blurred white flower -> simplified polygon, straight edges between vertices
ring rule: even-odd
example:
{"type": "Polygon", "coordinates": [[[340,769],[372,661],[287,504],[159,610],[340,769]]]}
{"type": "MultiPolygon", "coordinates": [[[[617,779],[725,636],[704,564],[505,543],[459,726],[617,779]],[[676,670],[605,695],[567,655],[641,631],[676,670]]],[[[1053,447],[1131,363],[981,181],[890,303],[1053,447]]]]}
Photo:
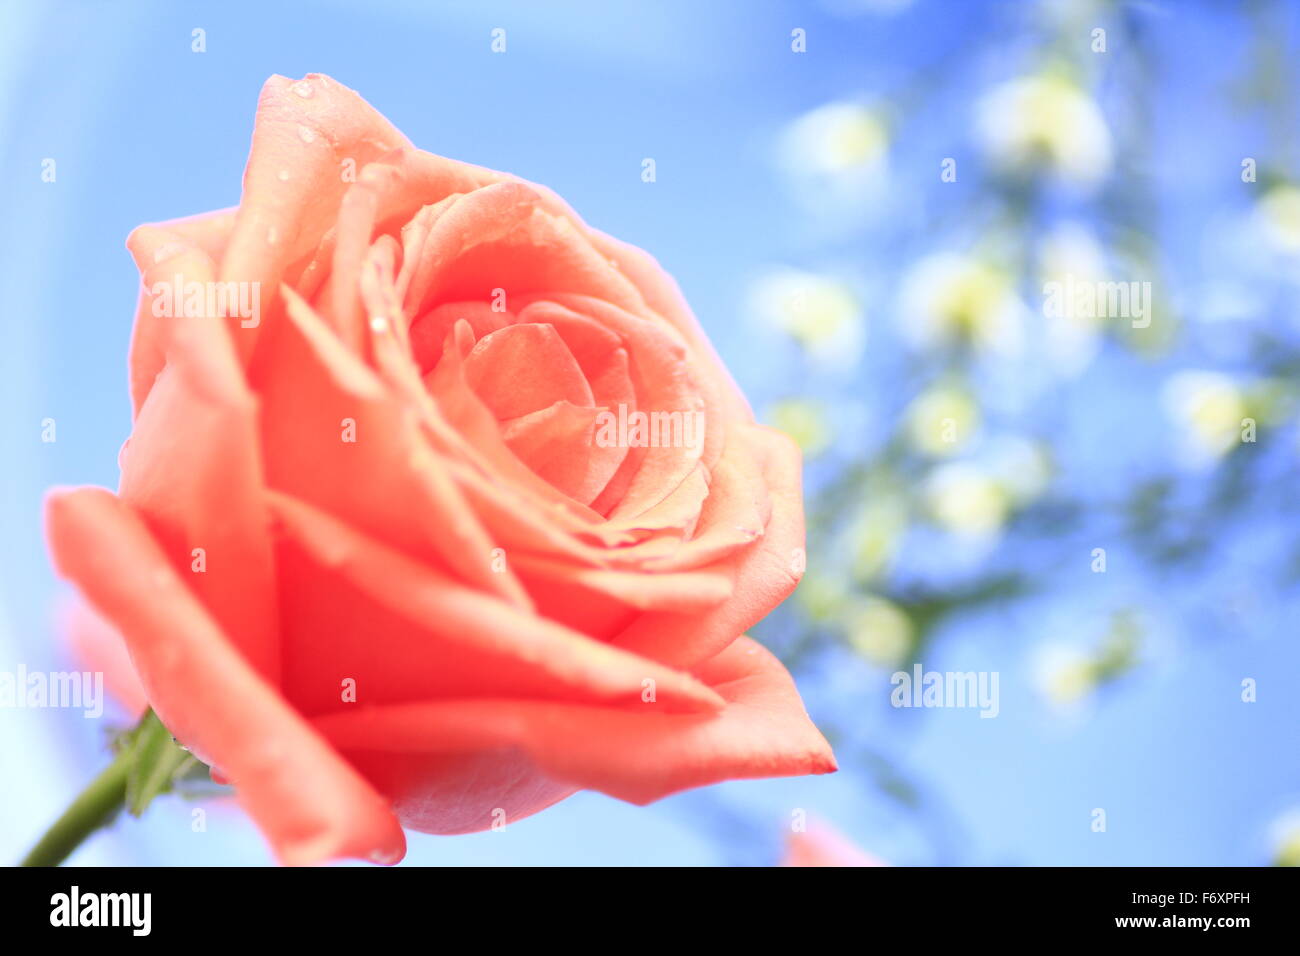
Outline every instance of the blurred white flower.
{"type": "Polygon", "coordinates": [[[854,576],[860,580],[871,580],[887,570],[894,558],[908,526],[908,503],[905,497],[897,492],[872,492],[871,500],[864,507],[850,530],[854,576]]]}
{"type": "Polygon", "coordinates": [[[1063,644],[1049,644],[1038,650],[1033,668],[1035,683],[1039,691],[1053,707],[1066,710],[1076,707],[1089,699],[1098,686],[1097,675],[1092,656],[1080,647],[1063,644]]]}
{"type": "Polygon", "coordinates": [[[844,609],[850,598],[850,589],[848,581],[844,577],[817,573],[811,567],[795,592],[795,598],[812,620],[829,622],[843,619],[844,609]]]}
{"type": "Polygon", "coordinates": [[[1300,809],[1293,809],[1283,814],[1274,821],[1270,828],[1270,841],[1273,855],[1272,864],[1278,866],[1294,867],[1300,866],[1300,809]]]}
{"type": "Polygon", "coordinates": [[[1258,224],[1267,241],[1278,251],[1288,255],[1300,254],[1300,188],[1287,184],[1273,187],[1257,202],[1254,213],[1258,224]]]}
{"type": "Polygon", "coordinates": [[[928,510],[935,520],[948,531],[963,537],[984,539],[994,537],[1001,529],[1008,514],[1008,494],[997,480],[972,462],[954,462],[939,466],[932,471],[925,482],[924,495],[928,510]]]}
{"type": "Polygon", "coordinates": [[[969,257],[948,253],[940,253],[920,259],[911,267],[901,284],[899,317],[902,334],[912,345],[927,348],[967,341],[986,352],[1010,355],[1018,354],[1021,344],[1024,307],[1015,293],[1013,277],[1005,271],[969,257]]]}
{"type": "MultiPolygon", "coordinates": [[[[1106,281],[1105,254],[1100,244],[1090,230],[1078,223],[1068,222],[1054,226],[1042,239],[1038,251],[1040,285],[1045,288],[1048,283],[1066,283],[1068,277],[1077,282],[1092,283],[1106,281]]],[[[1095,357],[1099,349],[1105,320],[1092,310],[1074,309],[1051,311],[1044,309],[1045,352],[1052,366],[1064,375],[1073,376],[1083,371],[1095,357]]]]}
{"type": "Polygon", "coordinates": [[[826,410],[820,403],[800,398],[778,400],[771,408],[770,421],[775,428],[792,437],[806,456],[813,457],[826,449],[831,442],[831,431],[826,410]]]}
{"type": "Polygon", "coordinates": [[[1241,441],[1242,422],[1247,413],[1243,392],[1231,378],[1218,372],[1190,370],[1174,374],[1164,384],[1162,397],[1167,413],[1178,429],[1185,463],[1194,466],[1210,464],[1225,454],[1241,441]]]}
{"type": "Polygon", "coordinates": [[[1095,693],[1102,687],[1121,679],[1141,663],[1152,662],[1151,644],[1144,619],[1130,610],[1119,610],[1111,613],[1106,629],[1099,642],[1089,648],[1075,643],[1055,642],[1038,646],[1033,664],[1034,682],[1053,707],[1064,712],[1081,712],[1084,706],[1092,703],[1095,693]]]}
{"type": "Polygon", "coordinates": [[[1046,488],[1051,476],[1051,470],[1047,454],[1042,445],[1019,436],[1001,435],[991,439],[981,450],[979,458],[991,476],[1000,484],[1013,505],[1022,506],[1039,497],[1046,488]]]}
{"type": "Polygon", "coordinates": [[[1070,274],[1081,280],[1099,280],[1104,278],[1106,270],[1104,250],[1091,230],[1079,222],[1069,221],[1055,224],[1041,239],[1038,256],[1043,279],[1060,278],[1070,274]]]}
{"type": "Polygon", "coordinates": [[[870,206],[887,179],[889,136],[885,121],[878,112],[860,103],[841,101],[823,105],[795,119],[783,131],[778,144],[777,159],[800,202],[823,217],[850,226],[861,225],[863,214],[870,206]]]}
{"type": "Polygon", "coordinates": [[[817,108],[801,116],[789,125],[782,137],[781,154],[785,164],[792,172],[834,176],[850,175],[877,167],[885,157],[889,140],[885,125],[876,113],[864,105],[850,102],[835,102],[817,108]]]}
{"type": "Polygon", "coordinates": [[[989,90],[978,104],[976,118],[977,134],[995,163],[1009,169],[1022,171],[1043,165],[1063,179],[1084,185],[1099,182],[1111,170],[1113,146],[1110,132],[1096,101],[1075,84],[1060,76],[1046,74],[1019,78],[989,90]]]}
{"type": "Polygon", "coordinates": [[[905,412],[907,435],[912,445],[921,453],[935,457],[950,456],[968,444],[980,424],[980,410],[971,395],[965,390],[950,385],[937,385],[926,389],[911,402],[905,412]]]}
{"type": "Polygon", "coordinates": [[[847,637],[852,647],[869,661],[883,667],[894,667],[906,660],[911,648],[914,634],[914,625],[905,612],[895,604],[883,598],[870,597],[855,603],[847,618],[847,637]]]}
{"type": "Polygon", "coordinates": [[[767,274],[752,285],[749,296],[749,311],[766,323],[790,335],[816,357],[846,363],[855,360],[860,352],[865,334],[865,320],[858,301],[846,284],[828,276],[792,269],[780,269],[767,274]]]}

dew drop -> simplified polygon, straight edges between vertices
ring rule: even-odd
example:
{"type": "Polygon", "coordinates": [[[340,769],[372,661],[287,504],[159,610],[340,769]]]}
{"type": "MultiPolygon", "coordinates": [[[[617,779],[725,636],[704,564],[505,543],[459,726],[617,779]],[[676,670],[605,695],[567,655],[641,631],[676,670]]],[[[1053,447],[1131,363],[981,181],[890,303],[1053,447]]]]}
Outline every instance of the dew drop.
{"type": "Polygon", "coordinates": [[[279,236],[278,230],[273,226],[268,228],[266,235],[267,244],[274,245],[278,242],[279,236]]]}
{"type": "Polygon", "coordinates": [[[281,182],[285,182],[289,181],[290,177],[290,172],[286,169],[282,169],[277,173],[277,177],[281,182]]]}
{"type": "Polygon", "coordinates": [[[299,124],[298,129],[298,134],[303,143],[312,143],[316,138],[316,132],[307,126],[299,124]]]}
{"type": "Polygon", "coordinates": [[[292,88],[294,93],[303,98],[309,98],[313,96],[314,92],[314,88],[310,82],[305,80],[293,84],[292,88]]]}

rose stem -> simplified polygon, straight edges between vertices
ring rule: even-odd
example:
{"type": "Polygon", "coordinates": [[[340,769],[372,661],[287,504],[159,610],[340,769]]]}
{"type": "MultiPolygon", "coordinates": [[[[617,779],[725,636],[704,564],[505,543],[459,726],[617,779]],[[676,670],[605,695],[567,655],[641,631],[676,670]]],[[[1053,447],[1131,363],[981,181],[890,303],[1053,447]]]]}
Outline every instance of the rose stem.
{"type": "Polygon", "coordinates": [[[91,782],[48,830],[20,864],[25,867],[58,866],[93,832],[109,823],[125,803],[128,777],[132,755],[132,747],[123,747],[106,769],[91,782]]]}

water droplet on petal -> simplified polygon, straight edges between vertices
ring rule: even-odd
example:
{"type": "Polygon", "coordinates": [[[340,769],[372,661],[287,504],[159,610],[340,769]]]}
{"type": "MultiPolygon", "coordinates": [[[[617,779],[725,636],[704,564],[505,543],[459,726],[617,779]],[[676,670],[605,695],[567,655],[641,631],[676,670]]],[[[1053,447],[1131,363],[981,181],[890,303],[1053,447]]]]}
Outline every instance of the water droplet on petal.
{"type": "Polygon", "coordinates": [[[289,181],[290,177],[290,173],[287,169],[283,169],[277,173],[277,177],[280,181],[285,182],[289,181]]]}
{"type": "Polygon", "coordinates": [[[386,317],[380,316],[373,316],[370,320],[370,326],[371,330],[377,333],[382,333],[388,330],[388,321],[386,317]]]}
{"type": "Polygon", "coordinates": [[[267,244],[274,245],[278,242],[279,236],[278,230],[273,226],[268,228],[266,235],[267,244]]]}
{"type": "Polygon", "coordinates": [[[309,127],[301,124],[298,127],[298,134],[303,143],[312,143],[316,138],[316,132],[309,127]]]}
{"type": "Polygon", "coordinates": [[[314,88],[310,82],[304,80],[293,84],[292,88],[294,93],[303,98],[310,98],[314,93],[314,88]]]}

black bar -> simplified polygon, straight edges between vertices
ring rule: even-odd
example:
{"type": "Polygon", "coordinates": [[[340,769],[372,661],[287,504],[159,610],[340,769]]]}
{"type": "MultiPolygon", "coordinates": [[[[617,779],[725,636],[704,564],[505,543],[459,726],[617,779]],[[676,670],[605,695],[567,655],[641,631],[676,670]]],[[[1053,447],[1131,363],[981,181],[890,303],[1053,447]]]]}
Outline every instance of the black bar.
{"type": "Polygon", "coordinates": [[[102,904],[98,894],[149,894],[148,938],[193,941],[212,934],[214,941],[234,943],[263,925],[277,927],[298,942],[338,943],[352,933],[415,934],[431,943],[470,931],[538,933],[544,925],[571,941],[592,927],[625,924],[631,940],[677,923],[685,931],[703,921],[726,935],[747,936],[802,925],[826,933],[852,932],[865,942],[875,930],[890,927],[923,932],[926,942],[945,939],[1067,939],[1098,935],[1177,939],[1198,936],[1229,944],[1238,934],[1260,930],[1293,934],[1300,924],[1300,882],[1287,870],[1238,868],[982,868],[960,869],[878,868],[820,873],[734,869],[723,875],[705,870],[621,869],[615,874],[582,869],[547,874],[527,869],[424,870],[420,868],[339,867],[299,870],[238,868],[5,870],[0,906],[0,923],[8,933],[131,939],[143,925],[143,907],[129,911],[120,896],[102,904]],[[73,885],[84,913],[120,911],[119,926],[52,926],[70,910],[73,885]]]}

